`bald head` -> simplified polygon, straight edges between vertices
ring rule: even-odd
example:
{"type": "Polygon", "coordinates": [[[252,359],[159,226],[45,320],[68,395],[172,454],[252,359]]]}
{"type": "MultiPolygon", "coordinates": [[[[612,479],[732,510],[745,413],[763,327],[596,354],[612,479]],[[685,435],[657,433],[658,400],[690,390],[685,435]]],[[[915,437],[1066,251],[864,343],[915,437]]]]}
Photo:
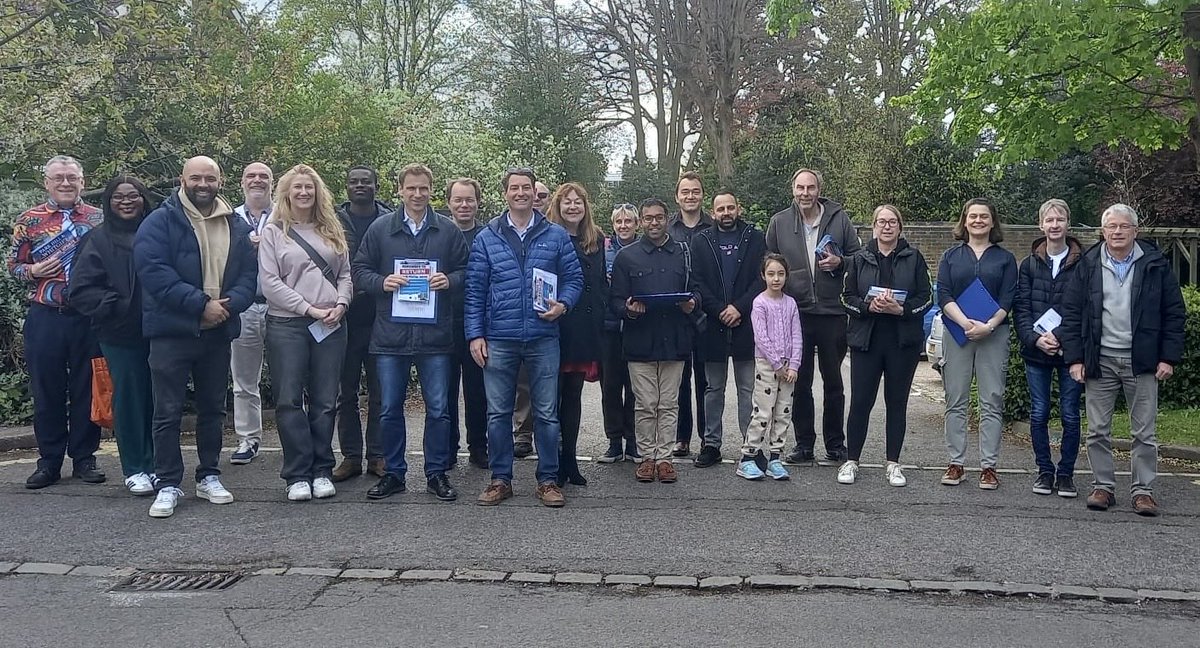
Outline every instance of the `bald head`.
{"type": "Polygon", "coordinates": [[[273,181],[273,173],[269,166],[260,162],[253,162],[245,167],[241,179],[241,187],[247,202],[260,209],[265,206],[259,203],[269,202],[273,181]]]}
{"type": "Polygon", "coordinates": [[[184,164],[181,182],[185,193],[194,206],[204,212],[208,212],[214,204],[221,186],[221,173],[219,165],[211,158],[204,156],[198,156],[189,159],[184,164]]]}

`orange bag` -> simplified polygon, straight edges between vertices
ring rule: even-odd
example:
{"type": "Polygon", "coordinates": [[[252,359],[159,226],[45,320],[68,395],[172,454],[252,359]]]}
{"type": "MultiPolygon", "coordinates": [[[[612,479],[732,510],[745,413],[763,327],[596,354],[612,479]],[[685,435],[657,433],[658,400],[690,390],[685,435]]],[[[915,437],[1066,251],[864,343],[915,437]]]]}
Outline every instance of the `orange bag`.
{"type": "Polygon", "coordinates": [[[113,406],[113,385],[106,359],[102,356],[91,359],[93,372],[92,385],[91,420],[99,426],[110,429],[114,427],[113,406]]]}

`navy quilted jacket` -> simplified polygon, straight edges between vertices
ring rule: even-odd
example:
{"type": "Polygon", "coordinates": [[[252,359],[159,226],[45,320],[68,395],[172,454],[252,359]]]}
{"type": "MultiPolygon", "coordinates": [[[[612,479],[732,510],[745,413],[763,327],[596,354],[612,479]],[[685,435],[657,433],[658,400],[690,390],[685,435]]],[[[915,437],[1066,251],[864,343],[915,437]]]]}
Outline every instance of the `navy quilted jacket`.
{"type": "Polygon", "coordinates": [[[533,269],[537,268],[558,275],[558,300],[571,309],[579,302],[583,287],[582,270],[569,234],[560,226],[551,223],[535,210],[530,229],[522,243],[508,222],[508,212],[504,211],[480,231],[473,242],[468,262],[465,301],[465,332],[467,341],[482,337],[487,339],[526,342],[542,338],[558,338],[559,323],[542,320],[534,310],[532,297],[533,269]]]}

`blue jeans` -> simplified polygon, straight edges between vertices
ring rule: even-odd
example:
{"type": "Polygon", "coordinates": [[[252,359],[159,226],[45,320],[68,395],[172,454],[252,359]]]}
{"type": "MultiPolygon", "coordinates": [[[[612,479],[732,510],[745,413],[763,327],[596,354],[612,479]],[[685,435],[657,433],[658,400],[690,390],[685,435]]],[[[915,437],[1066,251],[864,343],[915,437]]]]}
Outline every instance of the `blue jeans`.
{"type": "Polygon", "coordinates": [[[416,366],[425,407],[424,450],[424,466],[426,479],[444,474],[450,466],[453,427],[449,413],[448,389],[452,358],[451,354],[402,356],[401,355],[374,355],[381,394],[381,411],[380,422],[383,451],[387,472],[403,479],[407,470],[405,455],[407,434],[404,407],[412,366],[416,366]]]}
{"type": "Polygon", "coordinates": [[[1070,377],[1067,366],[1042,365],[1026,362],[1027,380],[1031,403],[1030,424],[1032,441],[1037,467],[1040,474],[1054,473],[1060,476],[1069,476],[1073,474],[1080,443],[1080,397],[1082,386],[1070,377]],[[1062,426],[1061,457],[1057,470],[1052,460],[1048,428],[1051,409],[1051,396],[1052,380],[1056,371],[1059,388],[1059,402],[1062,426]]]}
{"type": "Polygon", "coordinates": [[[534,419],[534,434],[538,456],[537,479],[540,484],[557,480],[559,465],[560,427],[558,412],[559,341],[555,338],[542,338],[527,342],[489,340],[487,344],[488,357],[484,371],[484,380],[488,410],[488,444],[492,479],[511,482],[513,478],[513,439],[512,422],[518,373],[521,365],[525,365],[530,383],[531,412],[534,419]]]}

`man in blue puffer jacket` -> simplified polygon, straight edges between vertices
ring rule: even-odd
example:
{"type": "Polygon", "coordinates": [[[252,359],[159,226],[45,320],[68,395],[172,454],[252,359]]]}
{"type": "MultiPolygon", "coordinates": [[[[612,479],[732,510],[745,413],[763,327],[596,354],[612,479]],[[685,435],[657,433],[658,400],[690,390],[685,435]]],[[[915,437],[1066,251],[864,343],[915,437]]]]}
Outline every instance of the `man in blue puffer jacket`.
{"type": "Polygon", "coordinates": [[[480,505],[495,505],[512,496],[513,460],[512,420],[518,371],[523,363],[529,375],[535,438],[538,452],[537,495],[546,506],[561,507],[566,503],[557,482],[560,433],[558,414],[559,333],[557,320],[578,302],[584,285],[581,268],[568,232],[533,208],[536,178],[531,169],[508,169],[502,183],[508,209],[490,222],[475,238],[468,261],[465,301],[465,334],[474,360],[483,368],[488,405],[488,442],[492,480],[478,499],[480,505]],[[534,268],[557,276],[557,300],[550,300],[546,312],[535,311],[533,298],[534,268]]]}

